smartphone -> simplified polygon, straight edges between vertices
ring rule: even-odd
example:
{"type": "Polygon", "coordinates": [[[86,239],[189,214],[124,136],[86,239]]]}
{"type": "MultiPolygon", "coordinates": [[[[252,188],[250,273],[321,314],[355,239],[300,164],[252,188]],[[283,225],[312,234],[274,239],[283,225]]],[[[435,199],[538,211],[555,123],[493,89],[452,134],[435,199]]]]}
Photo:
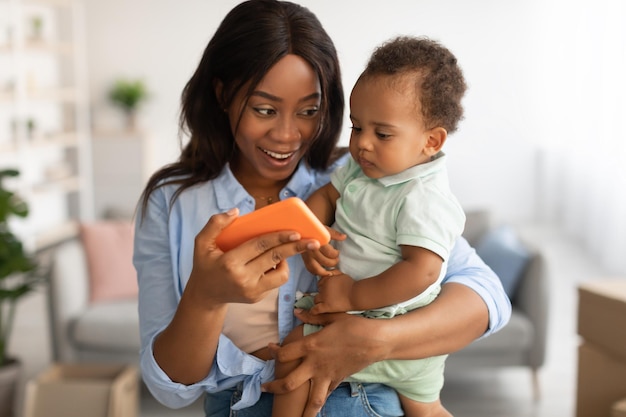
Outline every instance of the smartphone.
{"type": "Polygon", "coordinates": [[[330,240],[330,234],[326,228],[301,199],[296,197],[291,197],[269,205],[237,218],[221,232],[216,241],[217,245],[222,251],[226,252],[255,237],[264,234],[284,230],[292,230],[298,232],[303,239],[315,239],[325,246],[330,240]]]}

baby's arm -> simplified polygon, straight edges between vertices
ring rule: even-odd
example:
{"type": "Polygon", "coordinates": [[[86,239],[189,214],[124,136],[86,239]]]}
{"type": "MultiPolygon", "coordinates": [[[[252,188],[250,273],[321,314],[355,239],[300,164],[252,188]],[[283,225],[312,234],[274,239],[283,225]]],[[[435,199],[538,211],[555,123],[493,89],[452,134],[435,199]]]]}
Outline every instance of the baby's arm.
{"type": "Polygon", "coordinates": [[[328,276],[321,278],[318,284],[319,293],[315,298],[316,306],[312,309],[312,313],[320,313],[359,310],[367,310],[379,308],[408,300],[420,294],[438,279],[443,262],[441,257],[430,250],[419,247],[402,245],[401,249],[403,259],[378,275],[358,281],[354,281],[346,275],[328,276]]]}
{"type": "Polygon", "coordinates": [[[336,202],[340,195],[332,183],[328,183],[314,192],[306,201],[306,203],[311,210],[325,226],[329,226],[334,222],[335,214],[336,202]]]}
{"type": "MultiPolygon", "coordinates": [[[[320,188],[307,199],[306,203],[314,214],[318,217],[322,223],[326,225],[331,235],[331,240],[341,240],[345,239],[345,235],[339,233],[328,226],[334,223],[336,202],[339,197],[339,193],[331,183],[320,188]]],[[[337,250],[332,245],[328,244],[315,251],[309,251],[302,253],[302,258],[307,269],[313,274],[323,276],[328,274],[327,268],[333,268],[339,263],[339,255],[337,250]]]]}

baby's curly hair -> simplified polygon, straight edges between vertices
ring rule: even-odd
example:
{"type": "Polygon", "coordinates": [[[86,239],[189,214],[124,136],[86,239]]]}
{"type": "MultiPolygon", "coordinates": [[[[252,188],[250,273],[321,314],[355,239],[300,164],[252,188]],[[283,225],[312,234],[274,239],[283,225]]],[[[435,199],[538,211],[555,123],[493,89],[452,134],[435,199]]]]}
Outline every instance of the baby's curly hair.
{"type": "Polygon", "coordinates": [[[420,98],[422,114],[426,128],[443,127],[450,133],[456,131],[459,122],[463,117],[463,109],[461,101],[467,88],[462,71],[458,65],[456,57],[446,48],[435,41],[422,37],[401,36],[386,42],[377,48],[372,55],[361,77],[367,77],[381,75],[400,75],[416,73],[415,81],[416,97],[420,98]]]}

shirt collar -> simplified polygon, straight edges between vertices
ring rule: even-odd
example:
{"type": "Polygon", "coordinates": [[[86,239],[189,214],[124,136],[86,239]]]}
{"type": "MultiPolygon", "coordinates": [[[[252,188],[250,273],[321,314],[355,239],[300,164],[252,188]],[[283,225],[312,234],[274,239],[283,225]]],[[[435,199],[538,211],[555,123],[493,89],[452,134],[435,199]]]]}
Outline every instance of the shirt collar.
{"type": "Polygon", "coordinates": [[[432,157],[431,161],[413,166],[399,173],[392,175],[380,178],[378,180],[384,187],[403,183],[418,178],[422,178],[439,171],[444,167],[446,158],[444,153],[441,151],[432,157]]]}
{"type": "Polygon", "coordinates": [[[296,196],[302,198],[309,195],[311,188],[315,182],[315,175],[313,170],[305,162],[301,161],[295,171],[287,185],[286,185],[284,190],[290,193],[290,196],[296,196]]]}
{"type": "Polygon", "coordinates": [[[220,211],[225,211],[233,207],[237,207],[246,198],[251,198],[245,190],[239,183],[230,169],[229,164],[226,164],[218,176],[213,181],[217,206],[220,211]]]}
{"type": "MultiPolygon", "coordinates": [[[[251,199],[252,197],[237,180],[231,170],[229,164],[226,164],[218,176],[213,180],[217,206],[220,211],[225,211],[233,207],[240,206],[245,199],[251,199]]],[[[315,182],[315,178],[314,171],[308,167],[306,163],[301,161],[295,171],[290,180],[280,193],[280,199],[296,196],[304,199],[308,196],[311,188],[315,182]]]]}

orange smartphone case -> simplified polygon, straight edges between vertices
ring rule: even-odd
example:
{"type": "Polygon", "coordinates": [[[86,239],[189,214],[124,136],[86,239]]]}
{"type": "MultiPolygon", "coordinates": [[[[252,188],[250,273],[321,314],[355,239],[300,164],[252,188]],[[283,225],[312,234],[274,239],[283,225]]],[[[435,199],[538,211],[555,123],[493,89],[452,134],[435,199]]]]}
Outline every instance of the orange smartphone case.
{"type": "Polygon", "coordinates": [[[216,241],[219,248],[226,252],[255,237],[260,235],[283,230],[293,230],[298,232],[303,239],[317,239],[322,246],[330,242],[330,233],[302,200],[296,197],[291,197],[279,202],[269,205],[237,218],[221,232],[216,241]]]}

